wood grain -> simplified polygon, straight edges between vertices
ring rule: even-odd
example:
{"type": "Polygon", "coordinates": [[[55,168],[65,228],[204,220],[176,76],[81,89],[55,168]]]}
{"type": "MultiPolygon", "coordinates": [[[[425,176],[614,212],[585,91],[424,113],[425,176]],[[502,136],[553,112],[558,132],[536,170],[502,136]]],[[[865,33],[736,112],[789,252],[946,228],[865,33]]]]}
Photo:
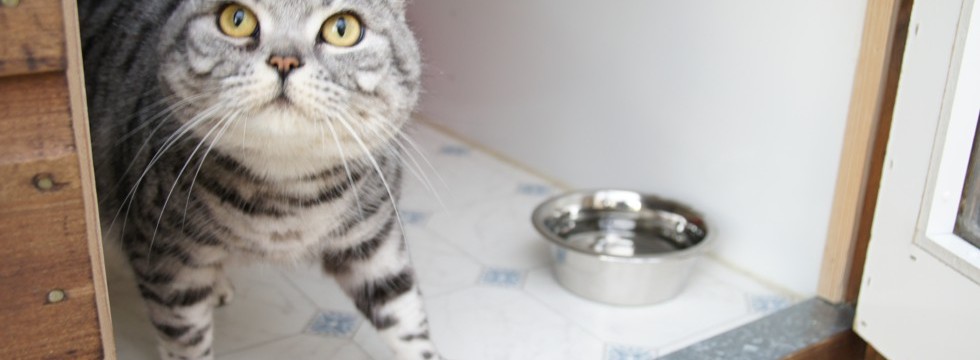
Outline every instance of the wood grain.
{"type": "Polygon", "coordinates": [[[46,73],[32,76],[19,76],[0,78],[0,119],[0,164],[30,161],[34,159],[55,158],[75,153],[75,143],[68,103],[69,99],[66,80],[63,73],[46,73]]]}
{"type": "Polygon", "coordinates": [[[4,324],[0,331],[0,359],[102,359],[102,348],[90,268],[84,209],[77,178],[77,158],[70,155],[58,159],[0,166],[0,175],[5,186],[5,195],[13,191],[24,192],[17,196],[0,198],[0,244],[3,260],[0,264],[0,322],[4,324]],[[42,191],[29,185],[39,172],[58,174],[63,185],[49,191],[42,191]],[[46,299],[49,292],[58,289],[66,291],[67,300],[49,305],[46,299]]]}
{"type": "Polygon", "coordinates": [[[0,66],[0,76],[4,76],[64,70],[66,66],[64,32],[64,24],[62,16],[62,5],[60,0],[22,0],[19,5],[14,7],[0,6],[0,66]]]}
{"type": "Polygon", "coordinates": [[[840,160],[830,221],[818,288],[818,295],[830,302],[837,303],[844,301],[846,288],[849,277],[870,166],[876,127],[881,109],[888,60],[895,21],[900,0],[868,0],[862,41],[845,132],[844,143],[840,160]]]}

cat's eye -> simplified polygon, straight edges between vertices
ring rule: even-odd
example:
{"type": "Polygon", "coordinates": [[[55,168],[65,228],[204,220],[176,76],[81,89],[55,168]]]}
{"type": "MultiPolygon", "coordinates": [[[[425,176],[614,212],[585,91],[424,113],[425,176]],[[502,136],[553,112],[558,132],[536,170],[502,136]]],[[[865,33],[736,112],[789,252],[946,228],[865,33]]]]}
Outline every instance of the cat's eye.
{"type": "Polygon", "coordinates": [[[218,24],[223,33],[229,36],[238,38],[251,36],[255,34],[258,28],[258,20],[254,13],[249,9],[239,4],[229,4],[222,9],[219,15],[218,24]]]}
{"type": "Polygon", "coordinates": [[[351,47],[356,45],[363,39],[364,33],[364,28],[359,18],[355,15],[351,13],[340,13],[330,17],[323,25],[321,31],[321,37],[327,43],[334,46],[343,47],[351,47]]]}

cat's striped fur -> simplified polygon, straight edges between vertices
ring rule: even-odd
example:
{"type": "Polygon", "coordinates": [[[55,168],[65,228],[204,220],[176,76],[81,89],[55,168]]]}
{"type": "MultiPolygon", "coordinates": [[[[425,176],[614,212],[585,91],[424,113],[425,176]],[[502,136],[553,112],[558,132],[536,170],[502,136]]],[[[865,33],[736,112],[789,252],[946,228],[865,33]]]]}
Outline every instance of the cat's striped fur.
{"type": "Polygon", "coordinates": [[[157,332],[163,359],[212,359],[212,321],[213,308],[230,300],[233,292],[222,270],[227,259],[239,257],[290,264],[317,260],[327,274],[334,276],[354,302],[388,342],[398,359],[427,359],[439,357],[431,343],[417,283],[408,258],[395,206],[405,153],[401,132],[418,98],[420,63],[416,42],[406,25],[404,0],[242,0],[237,2],[254,10],[262,30],[248,40],[225,38],[217,29],[215,18],[227,0],[79,0],[90,114],[104,222],[119,233],[157,332]],[[316,40],[320,23],[337,12],[353,12],[363,18],[367,31],[360,46],[338,50],[316,40]],[[267,59],[275,55],[296,56],[303,66],[283,75],[267,59]]]}

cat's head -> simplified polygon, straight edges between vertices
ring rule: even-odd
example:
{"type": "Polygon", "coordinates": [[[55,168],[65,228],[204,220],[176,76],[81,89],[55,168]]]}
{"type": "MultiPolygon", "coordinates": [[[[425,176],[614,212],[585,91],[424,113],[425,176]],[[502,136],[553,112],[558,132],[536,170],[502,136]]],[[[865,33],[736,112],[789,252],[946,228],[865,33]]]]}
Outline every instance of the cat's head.
{"type": "Polygon", "coordinates": [[[343,150],[351,157],[386,145],[408,119],[418,99],[420,76],[420,58],[416,41],[406,23],[404,0],[239,0],[233,1],[194,0],[181,2],[166,24],[160,44],[160,82],[172,102],[187,104],[180,120],[186,123],[202,120],[194,131],[201,136],[223,134],[216,146],[230,148],[236,146],[272,162],[278,156],[312,156],[316,153],[335,154],[343,150]]]}

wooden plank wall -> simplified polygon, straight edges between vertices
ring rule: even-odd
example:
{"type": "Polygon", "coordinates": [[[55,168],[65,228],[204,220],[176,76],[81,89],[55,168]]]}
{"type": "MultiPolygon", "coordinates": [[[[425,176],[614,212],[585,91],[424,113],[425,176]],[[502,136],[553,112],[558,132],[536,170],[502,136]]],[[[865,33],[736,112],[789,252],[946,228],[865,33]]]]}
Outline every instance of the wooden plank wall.
{"type": "Polygon", "coordinates": [[[94,186],[84,95],[75,0],[4,0],[0,6],[0,325],[0,359],[91,359],[114,358],[94,186]]]}

